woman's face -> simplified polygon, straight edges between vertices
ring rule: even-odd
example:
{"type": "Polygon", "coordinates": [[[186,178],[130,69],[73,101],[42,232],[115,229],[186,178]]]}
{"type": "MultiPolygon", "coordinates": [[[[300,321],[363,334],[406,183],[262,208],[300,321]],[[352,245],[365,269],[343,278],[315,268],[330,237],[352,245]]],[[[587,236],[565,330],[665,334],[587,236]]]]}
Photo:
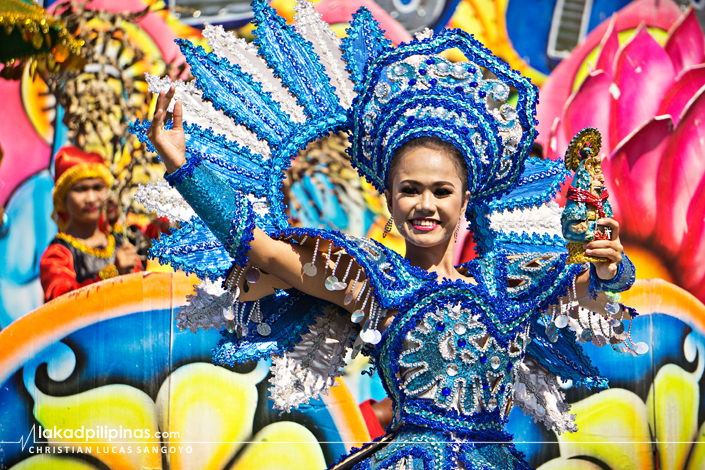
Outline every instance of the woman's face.
{"type": "Polygon", "coordinates": [[[454,158],[439,151],[423,147],[418,147],[407,151],[399,156],[400,160],[395,173],[390,180],[390,189],[385,192],[389,208],[397,227],[407,241],[419,247],[430,247],[446,242],[452,237],[469,198],[469,192],[463,192],[462,184],[454,158]]]}
{"type": "Polygon", "coordinates": [[[97,223],[101,215],[103,206],[108,192],[108,187],[104,180],[100,178],[88,178],[76,182],[68,191],[66,197],[66,209],[72,224],[75,223],[83,224],[90,223],[97,223]]]}

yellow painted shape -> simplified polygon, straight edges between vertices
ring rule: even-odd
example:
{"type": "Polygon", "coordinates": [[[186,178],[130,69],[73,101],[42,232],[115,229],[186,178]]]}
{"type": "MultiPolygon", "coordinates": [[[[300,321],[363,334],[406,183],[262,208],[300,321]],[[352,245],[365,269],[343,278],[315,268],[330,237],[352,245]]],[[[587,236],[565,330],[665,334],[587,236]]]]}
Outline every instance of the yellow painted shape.
{"type": "MultiPolygon", "coordinates": [[[[546,80],[547,76],[533,68],[522,59],[514,49],[509,38],[506,25],[506,12],[508,5],[508,0],[462,0],[456,9],[449,23],[450,27],[462,29],[473,35],[496,55],[508,62],[510,66],[532,80],[533,83],[539,86],[546,80]]],[[[454,51],[443,55],[453,61],[465,60],[459,52],[454,51]]]]}
{"type": "Polygon", "coordinates": [[[330,25],[330,28],[337,36],[340,39],[346,38],[348,35],[347,30],[350,26],[349,23],[337,23],[330,25]]]}
{"type": "Polygon", "coordinates": [[[649,423],[656,436],[659,459],[659,470],[680,470],[684,468],[688,453],[697,431],[697,422],[699,398],[699,386],[694,375],[673,364],[667,364],[659,370],[653,383],[646,402],[649,413],[649,423]]]}
{"type": "Polygon", "coordinates": [[[586,460],[580,459],[568,459],[560,457],[547,462],[538,468],[537,470],[603,470],[603,468],[586,460]]]}
{"type": "Polygon", "coordinates": [[[383,235],[388,218],[381,217],[377,217],[368,230],[366,237],[379,242],[388,248],[396,252],[402,256],[404,256],[406,247],[405,241],[393,223],[392,231],[385,237],[383,235]]]}
{"type": "Polygon", "coordinates": [[[687,468],[684,470],[700,470],[705,469],[705,424],[704,422],[698,433],[697,440],[694,442],[687,468]]]}
{"type": "Polygon", "coordinates": [[[251,22],[244,25],[237,30],[237,35],[242,38],[246,39],[249,43],[255,39],[253,32],[255,28],[254,24],[251,22]]]}
{"type": "Polygon", "coordinates": [[[292,24],[294,17],[296,13],[295,8],[296,3],[291,0],[272,0],[269,5],[276,10],[279,15],[286,19],[287,23],[292,24]]]}
{"type": "Polygon", "coordinates": [[[149,34],[138,25],[126,22],[122,22],[121,26],[126,32],[128,41],[137,49],[142,51],[151,62],[162,58],[161,52],[158,46],[149,34]]]}
{"type": "Polygon", "coordinates": [[[195,276],[187,276],[181,272],[171,273],[154,273],[142,272],[113,278],[75,290],[47,303],[18,319],[0,331],[0,383],[4,382],[7,378],[40,351],[70,334],[92,324],[144,311],[174,308],[186,304],[186,296],[193,293],[193,285],[199,281],[195,276]]]}
{"type": "Polygon", "coordinates": [[[131,156],[130,152],[127,147],[123,147],[121,156],[117,162],[117,166],[115,170],[116,173],[120,172],[126,168],[130,162],[131,160],[131,156]]]}
{"type": "Polygon", "coordinates": [[[258,393],[253,378],[248,374],[240,374],[206,363],[193,363],[182,367],[173,372],[160,389],[157,399],[157,407],[161,429],[170,433],[169,445],[191,446],[192,452],[175,453],[169,455],[169,468],[173,470],[185,469],[220,470],[230,461],[243,444],[251,438],[253,421],[258,399],[258,393]]]}
{"type": "Polygon", "coordinates": [[[377,191],[374,187],[366,178],[361,178],[361,192],[367,206],[371,211],[377,215],[382,215],[388,217],[389,213],[387,209],[386,202],[382,196],[377,191]]]}
{"type": "MultiPolygon", "coordinates": [[[[478,12],[475,11],[473,4],[470,0],[463,0],[458,5],[450,21],[450,25],[455,28],[458,28],[470,33],[474,34],[476,39],[484,43],[488,42],[485,37],[485,27],[478,12]]],[[[490,4],[490,9],[492,1],[487,1],[486,3],[490,4]]]]}
{"type": "Polygon", "coordinates": [[[684,289],[661,279],[637,279],[632,288],[625,292],[621,293],[622,303],[636,309],[642,315],[666,312],[670,315],[679,319],[701,334],[705,336],[705,306],[700,300],[684,289]]]}
{"type": "Polygon", "coordinates": [[[577,414],[576,423],[580,431],[574,433],[568,433],[558,436],[561,456],[567,459],[572,457],[587,456],[603,461],[608,468],[624,470],[653,470],[651,443],[646,406],[642,400],[633,392],[622,389],[612,389],[600,392],[574,404],[571,409],[571,414],[577,414]]]}
{"type": "Polygon", "coordinates": [[[20,89],[23,107],[27,116],[38,135],[44,142],[50,145],[53,143],[54,135],[54,128],[53,124],[56,114],[55,110],[56,102],[56,98],[49,91],[48,87],[42,78],[38,75],[34,79],[29,72],[29,67],[25,67],[22,75],[20,89]]]}
{"type": "Polygon", "coordinates": [[[166,23],[172,31],[174,36],[178,38],[184,38],[189,40],[195,44],[204,47],[209,53],[211,50],[207,43],[207,39],[201,35],[201,31],[182,22],[172,14],[170,13],[168,9],[160,9],[157,7],[152,7],[158,10],[153,12],[161,17],[166,23]]]}
{"type": "Polygon", "coordinates": [[[44,429],[53,432],[54,427],[64,430],[60,438],[47,437],[48,442],[58,445],[80,445],[84,448],[90,448],[93,455],[113,470],[130,469],[161,468],[161,456],[157,454],[139,454],[135,452],[129,453],[128,449],[133,446],[153,442],[158,429],[156,411],[152,399],[142,391],[128,385],[107,385],[74,395],[62,397],[48,396],[37,390],[34,409],[34,415],[44,429]],[[119,433],[121,428],[133,432],[141,430],[141,437],[110,437],[107,430],[114,430],[119,433]],[[66,437],[66,429],[74,432],[84,429],[83,437],[66,437]],[[92,438],[87,435],[90,430],[94,431],[92,438]]]}
{"type": "Polygon", "coordinates": [[[155,259],[148,259],[146,267],[145,266],[145,271],[152,272],[161,272],[165,273],[174,272],[174,269],[168,264],[162,264],[155,259]]]}
{"type": "Polygon", "coordinates": [[[10,470],[96,470],[96,468],[88,463],[77,459],[63,457],[59,458],[52,455],[36,455],[24,460],[10,468],[10,470]]]}
{"type": "Polygon", "coordinates": [[[297,423],[284,421],[271,424],[262,429],[252,440],[234,464],[229,470],[282,470],[321,469],[326,468],[326,462],[321,448],[314,435],[307,428],[297,423]]]}
{"type": "MultiPolygon", "coordinates": [[[[270,6],[274,8],[280,16],[282,16],[289,24],[293,24],[294,18],[296,12],[295,8],[296,4],[296,0],[270,0],[270,6]]],[[[318,4],[322,0],[310,0],[314,5],[318,4]]]]}
{"type": "Polygon", "coordinates": [[[630,259],[636,267],[636,279],[662,279],[672,283],[673,279],[669,269],[665,265],[662,259],[658,255],[638,244],[624,244],[624,252],[628,254],[630,259]]]}
{"type": "Polygon", "coordinates": [[[483,37],[486,41],[486,45],[496,45],[502,38],[504,31],[499,31],[497,27],[501,24],[498,17],[506,12],[507,0],[466,0],[472,7],[478,20],[482,26],[483,37]]]}

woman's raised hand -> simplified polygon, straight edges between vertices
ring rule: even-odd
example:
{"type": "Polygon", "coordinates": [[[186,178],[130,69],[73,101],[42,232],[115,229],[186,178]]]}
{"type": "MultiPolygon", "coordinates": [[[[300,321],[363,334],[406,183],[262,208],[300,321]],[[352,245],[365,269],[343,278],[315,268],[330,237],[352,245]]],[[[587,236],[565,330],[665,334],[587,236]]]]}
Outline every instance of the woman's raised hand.
{"type": "Polygon", "coordinates": [[[173,114],[173,126],[171,130],[165,129],[164,124],[166,118],[168,106],[175,94],[175,88],[172,86],[166,94],[162,92],[159,93],[153,120],[150,127],[147,132],[148,138],[164,162],[168,173],[173,173],[186,162],[185,151],[185,136],[183,126],[183,112],[181,103],[177,102],[175,104],[173,114]]]}

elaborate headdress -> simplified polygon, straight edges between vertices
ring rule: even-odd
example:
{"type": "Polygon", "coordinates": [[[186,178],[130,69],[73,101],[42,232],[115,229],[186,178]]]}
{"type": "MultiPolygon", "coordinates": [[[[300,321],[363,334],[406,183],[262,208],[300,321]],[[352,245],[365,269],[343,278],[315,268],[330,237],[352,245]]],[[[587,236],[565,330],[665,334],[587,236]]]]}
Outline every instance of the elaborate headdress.
{"type": "Polygon", "coordinates": [[[529,81],[490,53],[469,35],[461,30],[446,30],[435,36],[420,37],[395,49],[389,47],[368,65],[366,75],[359,83],[359,93],[353,105],[349,124],[352,130],[352,163],[380,192],[387,188],[388,171],[394,152],[407,141],[422,136],[434,136],[453,144],[464,154],[468,169],[469,188],[473,202],[490,200],[514,185],[535,136],[534,115],[538,91],[529,81]],[[463,62],[453,63],[441,56],[442,51],[457,48],[469,59],[463,62]],[[512,86],[519,95],[518,110],[506,103],[512,86]],[[493,77],[485,79],[489,71],[493,77]]]}
{"type": "Polygon", "coordinates": [[[59,226],[60,230],[64,229],[68,221],[65,204],[66,195],[71,187],[80,180],[90,178],[100,178],[104,180],[108,187],[112,186],[114,179],[103,158],[100,154],[92,152],[87,153],[76,147],[68,146],[60,149],[55,156],[55,186],[52,193],[53,197],[54,209],[52,216],[59,226]]]}
{"type": "MultiPolygon", "coordinates": [[[[251,44],[216,27],[207,26],[204,32],[213,53],[182,39],[178,42],[196,80],[176,83],[176,99],[183,104],[188,162],[199,161],[254,203],[258,226],[269,233],[288,227],[280,189],[284,171],[300,148],[327,134],[345,129],[351,133],[351,164],[381,192],[387,185],[389,163],[395,150],[406,141],[421,136],[437,136],[461,149],[469,170],[468,178],[472,200],[467,213],[479,251],[488,252],[498,243],[562,246],[559,223],[556,230],[503,235],[491,225],[494,216],[499,226],[512,226],[503,218],[492,214],[538,206],[549,200],[566,174],[560,162],[526,161],[535,135],[536,88],[524,77],[497,58],[465,32],[450,29],[432,37],[430,32],[394,49],[368,11],[363,8],[353,17],[347,37],[340,42],[307,0],[298,1],[295,27],[290,26],[263,1],[253,1],[255,41],[251,44]],[[455,48],[463,52],[468,61],[453,63],[440,56],[443,51],[455,48]],[[519,95],[515,108],[506,102],[513,90],[519,95]]],[[[182,222],[180,231],[156,244],[152,252],[175,265],[210,278],[222,275],[234,261],[220,243],[189,210],[187,220],[171,209],[186,206],[177,194],[162,191],[157,201],[147,202],[148,208],[182,222]]],[[[173,84],[168,78],[148,77],[151,92],[166,91],[173,84]]],[[[145,133],[150,123],[134,123],[132,130],[153,151],[145,133]]]]}

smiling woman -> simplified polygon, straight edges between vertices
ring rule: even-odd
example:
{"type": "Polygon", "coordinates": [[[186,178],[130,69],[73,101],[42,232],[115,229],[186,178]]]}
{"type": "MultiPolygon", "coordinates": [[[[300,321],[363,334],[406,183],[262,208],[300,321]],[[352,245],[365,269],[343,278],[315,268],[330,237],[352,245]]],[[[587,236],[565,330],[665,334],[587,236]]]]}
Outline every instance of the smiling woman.
{"type": "Polygon", "coordinates": [[[470,196],[468,189],[467,166],[462,155],[455,146],[438,138],[424,137],[409,141],[397,150],[390,166],[390,176],[389,187],[385,192],[388,208],[399,231],[406,241],[406,257],[413,265],[437,272],[439,276],[455,279],[460,277],[452,263],[455,243],[450,243],[452,237],[455,242],[470,196]],[[435,266],[429,256],[431,247],[446,251],[432,258],[446,260],[445,266],[435,266]]]}
{"type": "Polygon", "coordinates": [[[153,123],[135,123],[133,130],[162,157],[169,173],[166,180],[181,194],[148,188],[150,206],[180,222],[180,229],[154,244],[152,251],[161,261],[197,274],[203,281],[179,315],[176,326],[193,331],[227,326],[213,361],[226,366],[272,356],[271,398],[275,406],[288,411],[327,391],[339,374],[347,352],[369,354],[392,401],[393,417],[384,438],[344,457],[334,468],[420,470],[447,468],[528,470],[505,428],[512,407],[517,404],[558,433],[576,430],[557,378],[579,385],[604,386],[606,382],[586,359],[573,331],[585,331],[596,345],[632,343],[622,323],[630,314],[610,295],[629,288],[634,272],[619,243],[617,223],[607,218],[600,222],[612,228],[612,239],[585,244],[607,260],[590,265],[566,263],[565,241],[542,216],[565,176],[563,163],[527,158],[535,135],[536,87],[462,31],[427,32],[393,49],[366,9],[356,13],[347,38],[340,45],[307,1],[299,3],[299,28],[291,28],[264,2],[254,1],[256,47],[207,28],[212,53],[182,41],[181,46],[196,79],[188,84],[150,77],[151,90],[159,93],[153,123]],[[342,130],[349,132],[351,163],[374,188],[386,195],[390,211],[406,242],[405,258],[371,240],[320,229],[289,227],[279,187],[293,152],[324,135],[342,130]],[[453,266],[454,234],[465,216],[477,245],[477,258],[463,266],[453,266]],[[501,229],[516,213],[525,215],[522,234],[501,229]],[[457,47],[467,60],[451,64],[441,53],[457,47]],[[170,209],[187,205],[194,209],[185,217],[170,209]],[[516,108],[507,102],[511,88],[519,94],[516,108]],[[174,121],[165,122],[171,108],[174,121]]]}
{"type": "Polygon", "coordinates": [[[100,230],[99,225],[109,188],[114,179],[98,153],[86,153],[75,147],[65,147],[58,152],[55,159],[55,188],[53,192],[54,206],[53,217],[59,227],[59,232],[40,259],[40,278],[47,301],[83,286],[119,275],[141,270],[141,264],[132,245],[126,242],[121,234],[106,233],[100,230]]]}

